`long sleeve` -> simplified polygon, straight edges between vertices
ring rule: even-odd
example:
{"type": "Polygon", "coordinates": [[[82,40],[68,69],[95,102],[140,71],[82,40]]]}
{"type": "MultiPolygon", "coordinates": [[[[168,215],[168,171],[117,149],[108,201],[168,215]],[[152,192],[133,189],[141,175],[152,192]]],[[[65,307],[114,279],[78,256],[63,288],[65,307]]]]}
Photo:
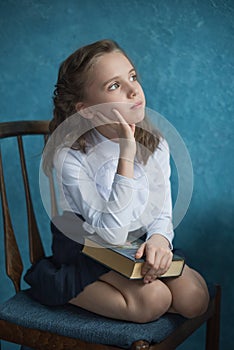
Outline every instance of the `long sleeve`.
{"type": "Polygon", "coordinates": [[[116,174],[119,154],[118,144],[110,141],[103,142],[91,148],[91,151],[84,154],[79,151],[66,148],[62,148],[57,154],[54,161],[60,190],[62,209],[82,215],[85,221],[84,226],[85,230],[91,233],[95,232],[109,244],[124,244],[130,232],[137,231],[147,233],[147,239],[154,233],[159,233],[165,236],[172,246],[173,237],[170,180],[169,150],[166,141],[161,140],[159,147],[149,159],[146,165],[135,162],[134,167],[134,178],[132,179],[116,174]]]}
{"type": "Polygon", "coordinates": [[[152,178],[153,186],[153,190],[151,190],[152,201],[155,201],[155,205],[152,211],[151,221],[149,221],[145,227],[147,234],[147,239],[149,239],[152,234],[159,233],[167,238],[172,249],[172,243],[174,236],[172,221],[172,205],[171,192],[170,173],[171,175],[170,166],[170,157],[169,148],[167,143],[164,139],[160,144],[159,148],[152,157],[152,162],[156,165],[151,167],[151,174],[152,178]],[[152,175],[152,171],[157,167],[157,174],[153,174],[152,175]],[[155,182],[158,185],[154,186],[155,182]],[[153,179],[154,175],[155,175],[155,179],[153,179]]]}
{"type": "Polygon", "coordinates": [[[133,180],[115,173],[108,198],[104,198],[97,190],[97,184],[95,180],[96,172],[96,168],[95,164],[96,158],[82,156],[80,152],[75,151],[64,148],[57,155],[55,166],[57,170],[58,178],[60,185],[60,189],[63,195],[63,209],[72,211],[82,215],[88,225],[101,237],[110,244],[122,244],[126,241],[133,214],[133,200],[134,193],[133,180]]]}

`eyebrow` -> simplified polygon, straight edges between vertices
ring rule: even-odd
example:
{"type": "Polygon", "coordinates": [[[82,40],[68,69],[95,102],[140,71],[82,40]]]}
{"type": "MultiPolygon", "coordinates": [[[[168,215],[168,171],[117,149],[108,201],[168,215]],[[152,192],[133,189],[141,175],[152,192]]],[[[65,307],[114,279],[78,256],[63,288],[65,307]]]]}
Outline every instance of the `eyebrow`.
{"type": "MultiPolygon", "coordinates": [[[[119,78],[119,76],[114,76],[116,77],[112,77],[112,78],[108,80],[103,83],[103,87],[104,87],[109,83],[114,80],[118,80],[119,78]]],[[[134,68],[130,69],[130,70],[128,74],[133,73],[131,72],[135,71],[135,68],[134,68]]]]}

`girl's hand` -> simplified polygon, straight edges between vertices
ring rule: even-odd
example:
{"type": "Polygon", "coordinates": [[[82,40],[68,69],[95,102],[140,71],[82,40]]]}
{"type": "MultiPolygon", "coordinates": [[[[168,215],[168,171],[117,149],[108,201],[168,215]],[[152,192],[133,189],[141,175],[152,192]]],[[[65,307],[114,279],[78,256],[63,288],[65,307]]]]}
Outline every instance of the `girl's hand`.
{"type": "Polygon", "coordinates": [[[113,112],[116,116],[117,120],[116,122],[113,126],[118,134],[119,138],[120,150],[120,157],[125,158],[127,159],[129,156],[130,160],[135,157],[136,151],[136,144],[134,135],[135,131],[135,124],[128,124],[118,110],[114,109],[113,112]]]}
{"type": "Polygon", "coordinates": [[[136,143],[134,135],[135,131],[135,124],[128,124],[124,118],[121,114],[117,109],[113,109],[107,113],[112,113],[111,118],[107,117],[105,111],[104,112],[105,114],[99,110],[98,111],[96,106],[91,106],[86,109],[86,111],[83,111],[84,117],[86,113],[86,118],[92,119],[92,123],[101,134],[110,139],[118,141],[120,148],[119,158],[118,163],[117,170],[117,174],[130,178],[134,178],[134,162],[136,151],[136,143]]]}
{"type": "Polygon", "coordinates": [[[120,157],[130,160],[134,160],[135,155],[136,151],[136,143],[134,135],[135,131],[135,124],[128,124],[125,120],[121,113],[116,109],[111,110],[115,116],[115,120],[109,118],[104,115],[100,112],[96,111],[96,121],[102,128],[104,127],[107,132],[110,131],[110,135],[113,135],[113,131],[117,138],[120,146],[120,157]]]}
{"type": "Polygon", "coordinates": [[[144,283],[149,283],[164,274],[169,268],[171,264],[173,255],[169,247],[168,240],[163,236],[159,234],[155,234],[151,236],[149,240],[143,243],[138,250],[135,256],[138,259],[145,255],[145,262],[142,268],[142,274],[144,277],[144,283]]]}

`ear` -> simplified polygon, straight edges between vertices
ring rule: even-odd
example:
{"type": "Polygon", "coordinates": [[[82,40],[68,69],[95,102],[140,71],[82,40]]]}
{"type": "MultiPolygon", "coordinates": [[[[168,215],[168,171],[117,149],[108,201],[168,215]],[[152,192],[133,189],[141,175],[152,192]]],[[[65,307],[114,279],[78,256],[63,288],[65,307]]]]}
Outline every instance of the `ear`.
{"type": "Polygon", "coordinates": [[[78,112],[85,108],[85,104],[83,102],[80,102],[76,103],[75,107],[77,112],[78,112]]]}
{"type": "Polygon", "coordinates": [[[75,106],[76,107],[76,111],[83,117],[87,119],[92,119],[93,117],[93,115],[86,105],[86,104],[82,102],[78,102],[75,106]]]}

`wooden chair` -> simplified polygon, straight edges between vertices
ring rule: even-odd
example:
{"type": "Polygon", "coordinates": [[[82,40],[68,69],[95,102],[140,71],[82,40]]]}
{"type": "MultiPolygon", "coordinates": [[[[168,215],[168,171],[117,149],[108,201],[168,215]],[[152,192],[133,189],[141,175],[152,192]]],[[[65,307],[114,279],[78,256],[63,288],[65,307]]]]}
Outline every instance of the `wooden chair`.
{"type": "MultiPolygon", "coordinates": [[[[211,286],[210,291],[211,298],[208,310],[202,316],[189,320],[178,315],[166,314],[156,321],[144,324],[139,324],[114,320],[96,315],[71,305],[56,307],[46,307],[31,299],[27,290],[21,290],[21,280],[23,268],[22,260],[13,228],[12,219],[8,203],[2,161],[0,156],[0,178],[4,232],[6,267],[7,274],[13,282],[15,289],[15,295],[0,305],[0,339],[19,344],[35,349],[78,350],[103,350],[130,349],[139,350],[143,349],[158,350],[167,350],[174,349],[193,333],[197,329],[205,323],[207,324],[206,339],[203,347],[208,350],[219,350],[219,343],[220,296],[221,291],[219,286],[211,286]]],[[[48,135],[48,121],[17,121],[12,122],[0,123],[0,138],[17,138],[27,207],[27,214],[30,259],[33,264],[45,255],[37,225],[31,197],[26,166],[23,138],[29,135],[41,135],[46,139],[48,135]]],[[[50,185],[53,197],[53,185],[50,180],[50,185]]],[[[36,180],[33,186],[37,186],[36,180]]],[[[55,205],[52,210],[56,210],[55,205]]]]}

